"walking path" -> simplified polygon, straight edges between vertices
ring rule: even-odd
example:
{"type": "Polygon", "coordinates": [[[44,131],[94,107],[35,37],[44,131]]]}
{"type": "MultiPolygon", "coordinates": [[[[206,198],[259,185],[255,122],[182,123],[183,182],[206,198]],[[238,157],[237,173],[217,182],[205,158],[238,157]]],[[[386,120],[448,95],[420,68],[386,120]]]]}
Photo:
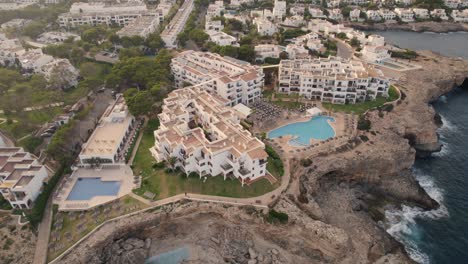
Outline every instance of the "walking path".
{"type": "Polygon", "coordinates": [[[138,150],[138,146],[139,146],[144,133],[144,131],[142,131],[146,128],[148,121],[148,117],[147,119],[145,116],[144,123],[140,128],[139,135],[134,145],[131,156],[128,162],[129,165],[133,164],[133,161],[136,154],[138,150]]]}
{"type": "MultiPolygon", "coordinates": [[[[70,247],[60,255],[49,263],[59,263],[60,259],[67,254],[82,242],[103,226],[109,223],[154,209],[161,206],[185,200],[219,203],[227,204],[237,206],[243,206],[248,205],[267,210],[269,205],[279,198],[282,193],[285,192],[289,184],[290,174],[289,160],[284,162],[285,175],[281,179],[281,185],[276,189],[261,196],[248,198],[236,198],[187,193],[176,195],[162,200],[152,201],[146,199],[133,193],[128,194],[132,197],[143,203],[150,205],[147,208],[108,220],[99,225],[70,247]]],[[[37,262],[39,261],[35,255],[34,264],[40,264],[45,263],[45,259],[42,257],[43,262],[37,262]]],[[[48,226],[50,229],[51,223],[49,222],[48,226]]],[[[46,249],[48,243],[44,243],[46,249]]],[[[48,236],[46,240],[42,240],[48,242],[48,236]]]]}

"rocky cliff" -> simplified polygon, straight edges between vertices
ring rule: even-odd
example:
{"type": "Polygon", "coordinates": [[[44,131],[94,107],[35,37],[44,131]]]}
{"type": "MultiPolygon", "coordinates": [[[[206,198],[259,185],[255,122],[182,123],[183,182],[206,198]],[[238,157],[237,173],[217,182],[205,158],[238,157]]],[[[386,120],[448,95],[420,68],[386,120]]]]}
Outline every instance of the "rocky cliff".
{"type": "Polygon", "coordinates": [[[427,21],[423,22],[407,23],[402,24],[394,23],[376,23],[372,24],[353,22],[346,25],[359,30],[369,31],[372,30],[380,31],[393,30],[409,31],[420,32],[430,32],[441,33],[463,31],[468,31],[468,27],[465,23],[442,22],[427,21]]]}
{"type": "Polygon", "coordinates": [[[402,93],[401,101],[395,103],[391,111],[371,111],[365,117],[372,122],[370,130],[360,132],[358,136],[332,153],[313,158],[311,166],[303,167],[298,160],[291,160],[291,180],[288,190],[271,207],[277,211],[288,213],[288,224],[272,224],[265,222],[269,215],[251,207],[235,207],[202,203],[179,203],[108,224],[92,235],[58,263],[131,263],[182,247],[190,251],[190,258],[186,263],[397,263],[413,263],[402,246],[389,235],[383,222],[385,210],[407,204],[429,209],[437,208],[438,204],[425,193],[411,173],[416,154],[428,154],[438,149],[436,114],[429,103],[462,82],[468,74],[468,63],[462,60],[445,58],[430,52],[421,52],[421,56],[414,62],[422,66],[421,70],[402,73],[397,84],[402,93]]]}

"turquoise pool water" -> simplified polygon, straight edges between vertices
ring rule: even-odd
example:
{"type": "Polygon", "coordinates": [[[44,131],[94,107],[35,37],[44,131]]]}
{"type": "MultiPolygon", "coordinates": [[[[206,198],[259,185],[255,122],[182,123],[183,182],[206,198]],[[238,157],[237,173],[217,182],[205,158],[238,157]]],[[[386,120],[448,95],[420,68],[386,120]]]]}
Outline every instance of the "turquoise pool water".
{"type": "Polygon", "coordinates": [[[305,146],[310,145],[310,139],[325,140],[331,138],[335,136],[335,132],[331,125],[327,122],[331,121],[334,122],[334,118],[327,116],[316,116],[305,122],[298,122],[286,125],[273,130],[268,133],[268,138],[276,138],[282,136],[291,135],[295,138],[289,142],[290,145],[297,146],[305,146]]]}
{"type": "Polygon", "coordinates": [[[116,181],[103,181],[99,178],[79,178],[76,182],[66,200],[88,200],[96,196],[113,196],[117,195],[120,189],[120,182],[116,181]]]}
{"type": "Polygon", "coordinates": [[[189,258],[190,254],[188,249],[186,247],[182,247],[174,250],[157,255],[150,258],[145,261],[145,264],[179,264],[183,261],[189,258]]]}

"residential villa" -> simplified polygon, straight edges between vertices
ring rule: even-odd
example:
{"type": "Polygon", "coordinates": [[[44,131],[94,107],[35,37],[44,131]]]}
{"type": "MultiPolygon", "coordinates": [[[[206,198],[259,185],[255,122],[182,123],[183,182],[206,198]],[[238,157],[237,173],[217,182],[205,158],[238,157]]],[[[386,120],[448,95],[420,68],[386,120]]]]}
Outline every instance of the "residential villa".
{"type": "Polygon", "coordinates": [[[373,21],[380,21],[382,18],[380,12],[376,10],[367,10],[366,13],[367,19],[373,21]]]}
{"type": "Polygon", "coordinates": [[[360,9],[356,9],[358,8],[351,10],[349,15],[349,19],[352,21],[358,21],[360,20],[360,16],[361,12],[360,9]]]}
{"type": "Polygon", "coordinates": [[[449,19],[449,18],[446,13],[445,9],[435,9],[430,12],[431,17],[435,18],[439,18],[444,21],[449,19]]]}
{"type": "Polygon", "coordinates": [[[309,8],[309,12],[313,18],[326,18],[326,17],[321,9],[317,8],[309,8]]]}
{"type": "Polygon", "coordinates": [[[287,5],[286,1],[282,1],[276,0],[274,2],[273,12],[273,16],[277,19],[280,20],[282,20],[283,16],[285,16],[287,11],[287,5]]]}
{"type": "Polygon", "coordinates": [[[395,20],[396,16],[396,13],[388,9],[379,9],[378,13],[380,17],[386,21],[388,21],[395,20]]]}
{"type": "Polygon", "coordinates": [[[397,15],[401,20],[401,21],[406,22],[413,22],[414,20],[414,14],[412,10],[413,9],[405,8],[395,8],[394,10],[397,15]]]}
{"type": "Polygon", "coordinates": [[[205,31],[209,36],[210,41],[211,41],[220,46],[230,46],[239,47],[239,45],[236,38],[222,31],[218,31],[208,30],[209,31],[205,31]]]}
{"type": "Polygon", "coordinates": [[[207,20],[205,23],[205,31],[221,31],[225,28],[224,27],[221,20],[207,20]]]}
{"type": "Polygon", "coordinates": [[[289,13],[294,16],[295,15],[304,16],[305,10],[305,6],[297,3],[295,5],[290,7],[289,13]]]}
{"type": "Polygon", "coordinates": [[[87,167],[96,164],[125,164],[125,156],[132,141],[134,136],[135,119],[130,113],[124,99],[123,95],[118,94],[115,101],[106,110],[99,121],[97,126],[89,138],[87,142],[83,144],[82,149],[79,155],[79,162],[78,166],[87,167]]]}
{"type": "Polygon", "coordinates": [[[296,15],[288,17],[287,17],[281,24],[285,26],[292,27],[300,27],[304,25],[306,23],[302,16],[296,15]]]}
{"type": "Polygon", "coordinates": [[[468,22],[468,9],[463,9],[465,10],[453,10],[451,14],[452,17],[455,22],[468,22]]]}
{"type": "Polygon", "coordinates": [[[307,98],[338,104],[362,102],[366,100],[373,100],[378,96],[388,96],[389,83],[381,71],[358,60],[348,60],[336,57],[330,57],[328,58],[314,58],[295,60],[282,60],[279,69],[279,85],[278,92],[292,94],[296,93],[307,98]]]}
{"type": "Polygon", "coordinates": [[[413,8],[412,10],[414,13],[416,18],[419,19],[429,19],[430,17],[428,9],[420,8],[413,8]]]}
{"type": "Polygon", "coordinates": [[[343,15],[342,14],[341,9],[336,8],[334,9],[328,10],[329,12],[328,18],[334,20],[338,20],[338,21],[343,19],[343,15]]]}
{"type": "Polygon", "coordinates": [[[171,69],[175,79],[176,86],[180,88],[188,84],[200,86],[212,94],[217,94],[222,98],[227,100],[227,104],[233,106],[239,103],[248,104],[261,96],[261,89],[264,83],[264,74],[260,67],[252,65],[247,62],[212,53],[189,50],[180,53],[172,60],[171,69]]]}
{"type": "Polygon", "coordinates": [[[256,60],[258,62],[262,62],[267,58],[280,58],[280,55],[283,50],[284,52],[284,47],[278,45],[272,44],[259,44],[261,45],[256,45],[254,49],[255,50],[256,60]]]}
{"type": "Polygon", "coordinates": [[[45,32],[39,35],[39,37],[35,40],[38,42],[48,44],[55,44],[62,43],[68,39],[72,39],[74,41],[80,40],[82,38],[78,35],[73,33],[67,32],[53,31],[49,31],[51,32],[45,32]]]}
{"type": "Polygon", "coordinates": [[[300,45],[292,43],[287,45],[285,50],[288,55],[288,58],[291,59],[301,59],[308,58],[309,56],[309,51],[303,46],[305,45],[300,45]]]}
{"type": "Polygon", "coordinates": [[[243,185],[264,176],[267,172],[266,165],[268,156],[266,152],[264,143],[253,136],[240,125],[241,118],[246,118],[245,114],[230,107],[225,107],[230,102],[199,87],[188,87],[172,91],[164,101],[162,112],[158,115],[160,123],[158,130],[154,131],[155,146],[149,149],[157,162],[167,161],[170,165],[180,169],[187,174],[197,173],[200,177],[222,175],[223,179],[232,178],[239,179],[243,185]]]}
{"type": "Polygon", "coordinates": [[[383,63],[383,62],[391,57],[388,51],[384,46],[364,45],[361,51],[362,57],[362,58],[368,62],[373,63],[383,63]]]}
{"type": "Polygon", "coordinates": [[[270,36],[277,32],[278,30],[277,26],[270,21],[266,19],[262,18],[255,18],[253,21],[257,28],[257,31],[260,35],[265,36],[270,36]]]}
{"type": "Polygon", "coordinates": [[[0,193],[10,204],[13,208],[24,209],[31,208],[33,202],[41,192],[44,182],[48,177],[48,172],[46,168],[38,162],[36,158],[29,153],[24,151],[22,148],[13,147],[11,148],[0,148],[0,193]]]}

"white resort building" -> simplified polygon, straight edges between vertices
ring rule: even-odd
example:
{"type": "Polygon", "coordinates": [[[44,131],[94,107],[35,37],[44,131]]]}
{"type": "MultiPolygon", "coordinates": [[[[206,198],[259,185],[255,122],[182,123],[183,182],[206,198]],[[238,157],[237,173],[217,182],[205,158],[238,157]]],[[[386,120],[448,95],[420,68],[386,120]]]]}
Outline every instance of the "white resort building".
{"type": "Polygon", "coordinates": [[[196,172],[200,177],[222,175],[225,179],[230,177],[239,179],[243,185],[266,175],[266,165],[268,156],[264,149],[265,145],[240,125],[240,121],[245,115],[230,107],[224,106],[230,102],[211,94],[199,87],[189,87],[172,91],[164,101],[162,112],[159,114],[160,128],[154,132],[155,140],[155,146],[149,149],[157,162],[172,161],[173,166],[179,168],[188,175],[196,172]]]}
{"type": "Polygon", "coordinates": [[[134,136],[135,118],[130,114],[124,99],[123,95],[119,94],[113,104],[108,107],[102,116],[97,126],[86,143],[82,147],[81,153],[79,155],[79,166],[87,166],[93,164],[125,164],[125,154],[134,136]]]}
{"type": "Polygon", "coordinates": [[[442,20],[448,20],[449,18],[446,13],[445,9],[435,9],[431,11],[430,14],[432,18],[440,18],[442,20]]]}
{"type": "Polygon", "coordinates": [[[109,26],[113,25],[124,26],[128,25],[132,21],[142,16],[157,16],[162,15],[160,12],[150,11],[144,2],[140,1],[129,1],[129,2],[117,4],[113,4],[100,2],[87,3],[83,2],[79,2],[73,3],[68,13],[61,14],[58,18],[59,25],[63,27],[69,26],[72,27],[77,27],[83,25],[92,25],[105,24],[109,26]]]}
{"type": "Polygon", "coordinates": [[[373,100],[378,96],[388,96],[389,83],[380,70],[374,68],[357,60],[347,60],[335,57],[328,57],[330,58],[291,60],[282,60],[280,64],[279,73],[279,87],[277,91],[290,94],[297,93],[308,98],[336,104],[340,104],[361,102],[367,100],[373,100]]]}
{"type": "Polygon", "coordinates": [[[212,94],[217,94],[221,97],[227,100],[227,105],[233,106],[239,103],[248,104],[252,102],[257,98],[261,96],[261,89],[264,83],[264,75],[262,69],[247,62],[207,52],[200,52],[191,50],[187,50],[178,54],[173,60],[172,58],[171,69],[175,79],[176,86],[180,88],[188,84],[200,86],[212,94]]]}
{"type": "Polygon", "coordinates": [[[0,148],[0,193],[10,204],[14,208],[24,209],[31,208],[33,202],[42,190],[43,182],[47,179],[48,175],[47,169],[36,160],[31,154],[26,152],[21,148],[11,147],[13,148],[0,148]]]}

